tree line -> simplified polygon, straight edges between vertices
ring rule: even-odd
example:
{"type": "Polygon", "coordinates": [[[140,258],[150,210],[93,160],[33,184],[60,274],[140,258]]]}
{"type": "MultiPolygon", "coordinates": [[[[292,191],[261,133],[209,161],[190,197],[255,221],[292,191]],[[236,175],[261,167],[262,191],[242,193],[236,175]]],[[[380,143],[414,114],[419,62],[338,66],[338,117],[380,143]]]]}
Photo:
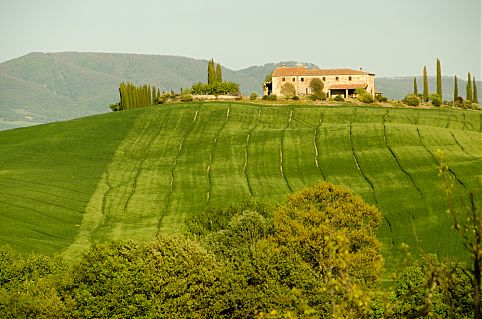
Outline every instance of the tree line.
{"type": "MultiPolygon", "coordinates": [[[[434,106],[441,106],[443,97],[442,78],[442,71],[440,59],[437,59],[436,64],[436,93],[430,93],[429,90],[427,70],[426,64],[423,69],[423,90],[421,95],[418,90],[417,79],[415,76],[413,82],[413,95],[405,97],[405,101],[412,103],[416,103],[415,98],[416,97],[425,102],[433,101],[432,102],[434,106]]],[[[479,104],[477,89],[476,77],[472,77],[470,72],[468,72],[467,79],[465,101],[459,94],[458,80],[457,76],[454,76],[454,80],[453,101],[452,105],[460,107],[465,106],[471,107],[474,104],[479,104]]]]}
{"type": "Polygon", "coordinates": [[[113,104],[109,107],[114,111],[118,111],[123,110],[148,106],[154,105],[161,96],[160,90],[153,86],[146,84],[137,86],[132,83],[128,82],[129,83],[122,82],[119,86],[119,94],[120,102],[113,104]]]}

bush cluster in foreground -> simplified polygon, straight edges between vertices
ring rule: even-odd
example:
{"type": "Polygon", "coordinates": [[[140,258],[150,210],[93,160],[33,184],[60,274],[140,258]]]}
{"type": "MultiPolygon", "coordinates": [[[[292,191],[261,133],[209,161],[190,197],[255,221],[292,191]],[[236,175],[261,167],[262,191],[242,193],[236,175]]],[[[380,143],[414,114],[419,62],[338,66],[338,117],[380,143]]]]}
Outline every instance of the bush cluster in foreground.
{"type": "Polygon", "coordinates": [[[380,212],[343,188],[324,183],[291,195],[286,203],[275,208],[257,203],[247,203],[222,209],[210,209],[186,221],[188,235],[184,236],[160,235],[150,243],[138,243],[123,241],[94,245],[77,264],[67,266],[60,259],[40,256],[19,257],[7,246],[0,249],[0,318],[11,318],[244,318],[248,317],[271,318],[362,318],[451,317],[462,318],[471,315],[470,280],[456,263],[442,263],[430,256],[403,271],[392,290],[382,290],[380,283],[383,267],[380,244],[374,234],[381,221],[380,212]]]}

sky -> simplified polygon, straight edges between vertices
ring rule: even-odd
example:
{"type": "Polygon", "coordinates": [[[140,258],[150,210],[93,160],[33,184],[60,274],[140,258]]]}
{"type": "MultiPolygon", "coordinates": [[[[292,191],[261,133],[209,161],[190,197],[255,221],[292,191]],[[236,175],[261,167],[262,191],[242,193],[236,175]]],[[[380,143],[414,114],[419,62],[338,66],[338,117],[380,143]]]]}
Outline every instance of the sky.
{"type": "Polygon", "coordinates": [[[68,51],[130,53],[186,56],[201,59],[213,59],[234,70],[272,62],[293,61],[314,63],[321,68],[360,68],[386,77],[420,75],[425,64],[430,74],[435,74],[437,57],[441,60],[443,74],[465,77],[469,70],[480,80],[482,74],[481,51],[481,0],[307,0],[303,1],[283,0],[270,1],[250,0],[211,0],[207,1],[185,0],[139,0],[135,1],[119,0],[0,0],[0,63],[33,52],[57,52],[68,51]]]}

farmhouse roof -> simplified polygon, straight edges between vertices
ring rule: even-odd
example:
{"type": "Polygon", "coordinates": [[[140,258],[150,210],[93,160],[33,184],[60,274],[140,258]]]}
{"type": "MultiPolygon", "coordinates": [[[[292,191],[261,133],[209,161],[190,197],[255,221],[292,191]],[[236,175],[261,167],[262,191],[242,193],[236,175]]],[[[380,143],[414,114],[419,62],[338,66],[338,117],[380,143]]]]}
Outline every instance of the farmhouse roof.
{"type": "Polygon", "coordinates": [[[349,75],[373,75],[373,74],[358,70],[346,69],[309,69],[305,67],[278,67],[273,71],[272,76],[276,77],[279,76],[316,76],[349,75]]]}
{"type": "Polygon", "coordinates": [[[359,88],[363,89],[367,88],[368,85],[366,83],[364,84],[360,83],[362,84],[348,83],[350,84],[335,84],[330,86],[329,89],[359,89],[359,88]]]}

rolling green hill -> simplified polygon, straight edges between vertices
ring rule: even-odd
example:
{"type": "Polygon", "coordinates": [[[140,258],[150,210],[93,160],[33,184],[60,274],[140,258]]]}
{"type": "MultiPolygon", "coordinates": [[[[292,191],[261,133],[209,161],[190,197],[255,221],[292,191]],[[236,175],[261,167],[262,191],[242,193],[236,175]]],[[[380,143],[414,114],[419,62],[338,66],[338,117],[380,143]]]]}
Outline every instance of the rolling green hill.
{"type": "Polygon", "coordinates": [[[436,152],[443,149],[457,182],[459,208],[466,203],[468,191],[482,193],[482,117],[480,112],[340,106],[336,107],[292,106],[263,106],[234,103],[189,103],[111,113],[69,121],[0,132],[0,243],[9,244],[20,251],[62,252],[68,258],[74,257],[93,242],[120,239],[148,240],[160,232],[181,232],[185,217],[200,212],[209,206],[222,206],[251,199],[275,203],[282,201],[289,193],[324,180],[346,186],[380,208],[384,215],[384,223],[379,232],[387,259],[399,255],[401,242],[408,243],[414,253],[435,252],[441,255],[463,256],[464,252],[446,214],[446,201],[441,190],[436,152]]]}

